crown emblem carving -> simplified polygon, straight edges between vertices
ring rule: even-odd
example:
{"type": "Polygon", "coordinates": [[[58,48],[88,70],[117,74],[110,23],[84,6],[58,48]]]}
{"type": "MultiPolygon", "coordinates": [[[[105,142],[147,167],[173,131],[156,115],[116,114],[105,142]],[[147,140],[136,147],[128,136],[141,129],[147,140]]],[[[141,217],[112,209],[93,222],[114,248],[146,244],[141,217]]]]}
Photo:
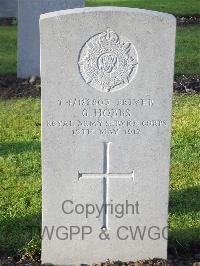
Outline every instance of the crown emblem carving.
{"type": "Polygon", "coordinates": [[[138,66],[138,60],[137,53],[135,48],[131,42],[127,40],[122,40],[112,29],[107,29],[106,31],[98,34],[89,39],[84,45],[81,50],[78,63],[80,72],[83,78],[87,84],[96,89],[102,92],[111,92],[119,90],[125,87],[132,81],[136,74],[138,66]]]}

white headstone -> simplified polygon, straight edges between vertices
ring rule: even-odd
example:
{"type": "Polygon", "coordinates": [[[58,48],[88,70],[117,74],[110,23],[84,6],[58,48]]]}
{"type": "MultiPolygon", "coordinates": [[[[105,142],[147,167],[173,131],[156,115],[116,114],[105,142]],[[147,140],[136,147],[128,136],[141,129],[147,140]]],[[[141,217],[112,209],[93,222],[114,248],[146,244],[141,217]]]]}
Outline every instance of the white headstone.
{"type": "Polygon", "coordinates": [[[23,78],[27,78],[33,76],[40,76],[40,51],[39,28],[39,18],[41,14],[45,13],[64,9],[73,8],[84,7],[85,0],[19,0],[18,3],[18,62],[17,71],[18,77],[23,78]]]}
{"type": "Polygon", "coordinates": [[[42,136],[43,190],[43,225],[42,262],[58,265],[87,264],[104,261],[108,259],[126,261],[158,257],[166,258],[167,252],[168,183],[169,179],[171,115],[175,41],[175,18],[168,14],[129,8],[100,7],[62,11],[42,15],[40,23],[41,35],[42,117],[43,132],[42,136]]]}
{"type": "Polygon", "coordinates": [[[6,18],[9,17],[17,17],[17,4],[18,6],[17,0],[0,0],[0,17],[6,18]]]}

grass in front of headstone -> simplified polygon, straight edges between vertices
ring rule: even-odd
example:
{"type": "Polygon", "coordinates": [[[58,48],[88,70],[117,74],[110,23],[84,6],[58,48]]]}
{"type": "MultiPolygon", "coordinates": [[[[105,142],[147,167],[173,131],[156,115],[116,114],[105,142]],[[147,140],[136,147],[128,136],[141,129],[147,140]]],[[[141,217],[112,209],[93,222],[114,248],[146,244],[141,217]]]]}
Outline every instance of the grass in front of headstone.
{"type": "Polygon", "coordinates": [[[170,233],[170,246],[176,246],[182,250],[191,244],[200,244],[200,202],[199,198],[200,192],[200,116],[199,110],[200,102],[200,96],[180,96],[178,97],[174,97],[173,108],[173,123],[171,157],[170,194],[170,204],[169,223],[171,232],[170,233]]]}
{"type": "Polygon", "coordinates": [[[22,252],[22,253],[31,252],[39,248],[40,242],[41,210],[41,170],[40,147],[40,100],[25,100],[0,101],[0,126],[1,130],[0,155],[0,255],[6,254],[10,255],[22,252]]]}
{"type": "Polygon", "coordinates": [[[170,13],[179,16],[189,16],[200,13],[200,4],[199,0],[191,0],[187,1],[179,0],[173,1],[175,0],[86,0],[86,6],[123,6],[134,7],[153,10],[170,13]]]}
{"type": "MultiPolygon", "coordinates": [[[[41,203],[41,165],[40,160],[41,156],[40,151],[40,99],[22,99],[14,100],[0,101],[0,122],[1,132],[0,155],[0,254],[33,253],[40,250],[41,203]]],[[[184,247],[185,249],[200,242],[200,204],[199,199],[200,191],[199,187],[200,165],[199,159],[200,143],[200,116],[199,112],[200,96],[175,96],[173,104],[173,126],[171,167],[170,190],[170,211],[169,215],[170,235],[169,243],[170,247],[184,247]]]]}
{"type": "MultiPolygon", "coordinates": [[[[200,45],[200,26],[189,26],[187,27],[178,27],[177,30],[176,58],[175,71],[176,74],[183,74],[187,75],[199,73],[200,66],[199,61],[200,63],[200,53],[199,49],[200,45]]],[[[17,26],[0,26],[0,75],[9,75],[16,74],[16,66],[17,54],[16,56],[17,48],[17,26]]]]}
{"type": "Polygon", "coordinates": [[[12,74],[16,74],[17,58],[16,51],[17,53],[17,26],[13,26],[0,26],[0,75],[12,74]]]}

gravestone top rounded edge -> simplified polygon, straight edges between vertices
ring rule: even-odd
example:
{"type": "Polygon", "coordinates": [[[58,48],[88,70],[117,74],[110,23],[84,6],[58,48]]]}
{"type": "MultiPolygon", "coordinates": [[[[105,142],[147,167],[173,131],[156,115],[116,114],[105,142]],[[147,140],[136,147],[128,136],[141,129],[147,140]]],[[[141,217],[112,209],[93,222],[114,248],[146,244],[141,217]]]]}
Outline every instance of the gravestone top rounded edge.
{"type": "Polygon", "coordinates": [[[102,12],[113,12],[134,13],[139,13],[150,16],[162,18],[163,19],[172,20],[176,21],[176,20],[175,16],[171,15],[171,14],[155,11],[143,9],[135,8],[124,7],[106,6],[103,6],[99,7],[92,7],[78,8],[63,10],[52,12],[47,13],[40,15],[40,20],[61,16],[70,15],[81,13],[85,13],[102,12]]]}

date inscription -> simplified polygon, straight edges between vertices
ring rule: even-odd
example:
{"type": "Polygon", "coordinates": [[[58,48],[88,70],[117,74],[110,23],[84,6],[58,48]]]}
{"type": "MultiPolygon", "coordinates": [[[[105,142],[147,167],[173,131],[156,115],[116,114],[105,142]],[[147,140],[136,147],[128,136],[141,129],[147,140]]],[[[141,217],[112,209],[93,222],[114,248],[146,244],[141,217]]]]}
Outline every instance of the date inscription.
{"type": "Polygon", "coordinates": [[[56,128],[69,130],[73,136],[112,135],[116,136],[118,135],[137,136],[141,135],[143,131],[149,129],[163,128],[167,126],[167,120],[160,118],[146,119],[145,114],[150,112],[156,105],[155,101],[148,96],[140,99],[93,99],[83,98],[61,99],[54,102],[61,110],[62,115],[67,114],[67,118],[72,117],[74,118],[67,120],[63,119],[47,120],[45,125],[49,128],[56,128]]]}

